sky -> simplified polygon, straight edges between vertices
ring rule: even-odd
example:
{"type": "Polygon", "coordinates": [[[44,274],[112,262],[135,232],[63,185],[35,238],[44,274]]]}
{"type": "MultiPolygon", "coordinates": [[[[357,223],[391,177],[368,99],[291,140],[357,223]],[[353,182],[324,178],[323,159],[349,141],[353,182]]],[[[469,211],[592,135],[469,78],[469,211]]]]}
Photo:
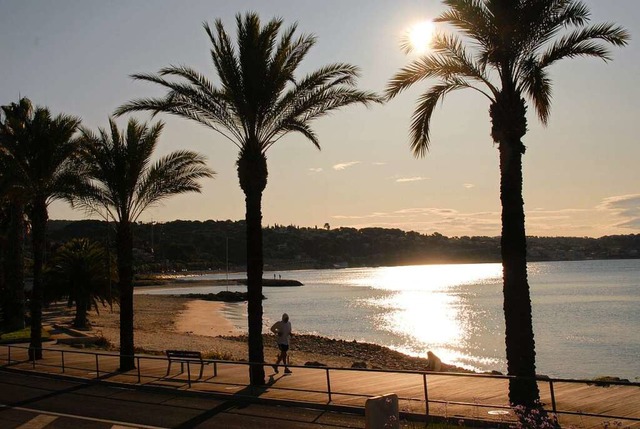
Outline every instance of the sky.
{"type": "MultiPolygon", "coordinates": [[[[235,14],[256,11],[264,21],[280,16],[287,26],[297,22],[299,32],[315,34],[318,40],[300,67],[300,76],[332,62],[347,62],[360,67],[359,88],[383,93],[389,79],[413,58],[400,50],[401,38],[413,24],[436,17],[445,9],[440,1],[378,0],[171,1],[167,0],[0,0],[0,104],[9,104],[24,96],[54,112],[80,116],[86,128],[106,127],[109,115],[120,105],[134,98],[163,95],[161,88],[129,78],[131,74],[153,72],[171,64],[190,65],[215,81],[208,40],[201,23],[221,19],[229,32],[235,35],[235,14]]],[[[323,149],[319,150],[297,133],[280,140],[267,152],[269,176],[263,199],[263,224],[344,227],[385,227],[451,236],[500,235],[500,219],[498,151],[490,136],[489,102],[473,90],[451,93],[433,115],[430,153],[417,160],[409,149],[409,124],[416,100],[434,81],[424,81],[384,105],[348,107],[312,123],[323,149]]],[[[612,62],[590,59],[565,60],[552,67],[553,95],[550,123],[544,128],[533,114],[528,115],[529,131],[523,140],[527,150],[523,159],[526,230],[529,236],[591,236],[640,233],[640,144],[637,132],[640,65],[640,0],[587,0],[593,23],[616,22],[631,32],[631,43],[625,48],[613,48],[612,62]]],[[[153,119],[143,113],[135,115],[146,121],[166,122],[156,153],[158,157],[178,149],[190,149],[204,154],[217,177],[202,182],[202,193],[176,196],[145,212],[140,221],[244,219],[244,196],[239,186],[235,166],[237,148],[215,132],[185,119],[161,115],[153,119]]],[[[88,215],[57,201],[50,206],[51,219],[84,219],[88,215]]],[[[116,120],[122,128],[127,117],[116,120]]]]}

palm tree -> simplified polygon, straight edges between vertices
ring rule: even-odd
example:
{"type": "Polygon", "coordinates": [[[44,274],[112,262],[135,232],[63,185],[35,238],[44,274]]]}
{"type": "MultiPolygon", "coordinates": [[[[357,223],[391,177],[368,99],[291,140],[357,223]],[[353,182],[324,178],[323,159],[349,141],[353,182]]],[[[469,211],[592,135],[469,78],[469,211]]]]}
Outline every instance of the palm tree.
{"type": "MultiPolygon", "coordinates": [[[[136,111],[164,112],[196,121],[219,133],[237,146],[239,153],[236,163],[240,186],[245,194],[247,253],[249,362],[264,363],[262,340],[262,285],[263,263],[261,212],[262,193],[266,186],[268,173],[266,151],[283,136],[291,132],[299,132],[319,149],[319,140],[310,125],[312,121],[342,107],[353,104],[379,102],[379,98],[373,93],[358,91],[354,85],[359,72],[355,66],[340,63],[328,65],[300,79],[295,76],[296,70],[315,42],[315,37],[310,35],[296,36],[296,24],[280,33],[283,21],[274,18],[263,26],[257,14],[248,13],[244,16],[236,15],[237,39],[234,46],[220,19],[215,21],[215,30],[205,23],[204,28],[212,44],[211,55],[220,86],[216,86],[203,75],[186,66],[171,66],[161,69],[158,74],[135,74],[135,79],[156,83],[167,89],[166,97],[134,100],[120,107],[115,114],[136,111]],[[171,81],[165,77],[178,78],[171,81]]],[[[264,369],[262,365],[250,365],[250,382],[254,385],[264,385],[264,369]]]]}
{"type": "Polygon", "coordinates": [[[2,207],[2,225],[3,251],[2,266],[4,285],[3,304],[4,328],[8,331],[22,330],[25,326],[24,260],[24,239],[25,195],[17,181],[18,175],[11,170],[16,167],[7,148],[13,145],[24,130],[28,115],[32,108],[29,99],[23,98],[19,102],[1,107],[0,126],[0,203],[2,207]]]}
{"type": "Polygon", "coordinates": [[[130,119],[124,132],[119,131],[115,122],[109,119],[109,131],[100,128],[98,135],[87,129],[81,128],[81,140],[84,148],[83,159],[88,171],[87,176],[91,181],[84,193],[75,203],[100,214],[107,220],[114,220],[116,225],[116,243],[120,308],[120,371],[134,369],[133,297],[133,248],[132,225],[146,209],[173,195],[194,191],[199,193],[201,188],[196,179],[214,176],[212,171],[205,166],[205,158],[195,152],[183,150],[174,152],[161,158],[152,164],[151,159],[164,125],[159,122],[152,126],[130,119]]]}
{"type": "Polygon", "coordinates": [[[85,329],[88,325],[87,312],[93,308],[99,311],[99,302],[104,307],[107,303],[111,304],[110,281],[112,274],[111,268],[106,262],[106,253],[100,244],[85,239],[73,239],[59,248],[50,263],[51,267],[47,274],[47,280],[48,298],[53,299],[59,299],[66,296],[70,302],[75,302],[76,312],[74,320],[74,327],[85,329]]]}
{"type": "Polygon", "coordinates": [[[78,172],[76,160],[78,149],[77,141],[73,137],[80,122],[78,118],[62,114],[52,117],[50,111],[43,107],[32,108],[28,100],[22,99],[18,105],[14,104],[10,107],[15,110],[21,109],[25,114],[23,128],[12,138],[6,139],[3,143],[14,180],[27,200],[27,212],[32,224],[33,268],[33,287],[31,295],[31,339],[29,351],[30,359],[42,359],[42,345],[41,328],[44,286],[43,285],[43,269],[46,245],[46,228],[48,217],[48,204],[58,199],[68,199],[82,181],[82,175],[78,172]]]}
{"type": "Polygon", "coordinates": [[[8,332],[22,330],[25,326],[24,262],[24,205],[19,191],[13,186],[7,160],[0,153],[0,288],[3,319],[2,327],[8,332]]]}
{"type": "Polygon", "coordinates": [[[461,31],[463,38],[454,34],[435,35],[431,52],[417,59],[399,71],[389,82],[386,94],[389,99],[418,82],[432,78],[441,80],[422,95],[414,112],[411,127],[411,149],[416,157],[424,156],[429,149],[431,116],[438,102],[452,91],[467,88],[476,90],[489,100],[493,140],[497,143],[500,157],[500,196],[502,207],[502,228],[501,245],[508,373],[520,377],[510,381],[510,402],[531,407],[538,399],[539,394],[535,378],[535,351],[526,260],[526,243],[522,188],[522,156],[526,149],[521,141],[527,130],[525,96],[532,103],[542,123],[546,124],[550,115],[551,86],[547,68],[562,59],[586,56],[610,60],[610,54],[605,45],[625,46],[630,36],[623,28],[610,24],[589,25],[589,9],[581,2],[572,0],[444,0],[448,8],[435,21],[449,24],[461,31]]]}

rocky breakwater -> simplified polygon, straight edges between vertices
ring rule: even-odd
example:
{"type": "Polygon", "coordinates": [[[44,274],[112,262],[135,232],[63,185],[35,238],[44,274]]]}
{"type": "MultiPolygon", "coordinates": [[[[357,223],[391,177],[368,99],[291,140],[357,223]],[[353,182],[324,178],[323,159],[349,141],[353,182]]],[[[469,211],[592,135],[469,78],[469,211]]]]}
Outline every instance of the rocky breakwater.
{"type": "MultiPolygon", "coordinates": [[[[413,357],[380,345],[362,342],[333,339],[314,335],[294,335],[291,342],[291,349],[293,353],[297,351],[327,356],[349,358],[355,366],[362,367],[363,362],[367,368],[379,369],[410,370],[425,371],[428,363],[427,358],[413,357]]],[[[471,372],[466,369],[443,363],[441,371],[446,372],[471,372]]],[[[264,334],[263,341],[267,344],[275,342],[273,335],[264,334]]],[[[246,342],[248,336],[223,337],[227,339],[246,342]]],[[[323,364],[321,359],[317,363],[323,364]]]]}

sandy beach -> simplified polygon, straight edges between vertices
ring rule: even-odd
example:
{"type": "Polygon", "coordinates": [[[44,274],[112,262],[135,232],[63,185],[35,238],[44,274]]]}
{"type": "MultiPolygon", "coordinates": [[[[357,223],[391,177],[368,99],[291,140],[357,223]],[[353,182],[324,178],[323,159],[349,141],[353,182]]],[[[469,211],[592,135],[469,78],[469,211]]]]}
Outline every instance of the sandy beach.
{"type": "MultiPolygon", "coordinates": [[[[137,352],[162,353],[167,349],[199,350],[207,357],[228,360],[247,360],[246,330],[238,329],[225,315],[225,303],[173,296],[159,295],[136,295],[134,297],[134,338],[137,352]]],[[[411,357],[378,345],[333,339],[311,335],[294,335],[291,347],[291,363],[295,365],[303,365],[307,362],[316,362],[335,367],[351,367],[354,362],[365,362],[368,367],[402,369],[425,369],[426,359],[411,357]]],[[[115,305],[112,312],[108,308],[100,309],[99,314],[93,311],[89,315],[94,335],[104,337],[113,349],[119,348],[119,309],[115,305]]],[[[274,336],[264,333],[265,361],[275,360],[277,353],[274,336]]],[[[443,364],[445,370],[456,369],[443,364]]],[[[71,321],[72,309],[68,320],[71,321]]]]}

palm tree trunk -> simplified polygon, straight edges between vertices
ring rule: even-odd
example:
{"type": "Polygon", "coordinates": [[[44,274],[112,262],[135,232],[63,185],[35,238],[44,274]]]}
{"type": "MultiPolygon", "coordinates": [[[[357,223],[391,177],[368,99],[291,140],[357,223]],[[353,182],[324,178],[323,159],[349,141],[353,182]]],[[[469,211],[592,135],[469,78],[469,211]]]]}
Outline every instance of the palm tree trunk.
{"type": "MultiPolygon", "coordinates": [[[[261,204],[262,192],[248,193],[245,198],[246,204],[247,252],[248,329],[249,351],[249,361],[259,363],[264,362],[264,357],[262,337],[262,320],[263,316],[262,297],[263,251],[262,245],[261,204]]],[[[263,365],[252,365],[250,369],[250,384],[255,385],[263,385],[265,374],[263,365]]]]}
{"type": "Polygon", "coordinates": [[[44,296],[43,271],[46,246],[46,226],[48,217],[46,201],[37,197],[33,203],[31,214],[32,226],[33,268],[33,286],[31,296],[31,304],[30,308],[31,316],[31,340],[29,350],[29,359],[42,359],[42,311],[44,296]]]}
{"type": "Polygon", "coordinates": [[[133,305],[133,251],[132,253],[133,241],[130,222],[122,220],[117,226],[116,249],[117,247],[117,260],[119,280],[120,302],[120,371],[127,371],[135,368],[134,350],[133,305]]]}
{"type": "Polygon", "coordinates": [[[539,392],[535,378],[535,345],[532,321],[532,311],[529,286],[527,277],[525,223],[522,193],[522,155],[519,149],[522,145],[518,141],[519,145],[500,144],[500,152],[502,219],[501,249],[503,265],[503,286],[506,333],[505,337],[508,369],[508,374],[526,378],[510,379],[510,401],[514,404],[532,407],[539,398],[539,392]]]}
{"type": "Polygon", "coordinates": [[[88,324],[87,320],[87,316],[88,304],[89,300],[87,296],[82,292],[76,297],[76,312],[74,322],[74,327],[79,328],[86,328],[88,324]]]}
{"type": "MultiPolygon", "coordinates": [[[[237,162],[237,168],[240,185],[245,194],[247,239],[247,280],[248,302],[248,328],[249,362],[264,363],[264,356],[262,336],[262,319],[263,315],[262,296],[263,257],[261,200],[263,191],[266,186],[268,173],[266,159],[256,141],[243,147],[237,162]]],[[[264,365],[250,365],[250,385],[265,385],[264,365]]]]}
{"type": "Polygon", "coordinates": [[[520,95],[514,91],[508,91],[512,86],[507,83],[495,102],[491,107],[492,136],[499,145],[500,161],[500,196],[502,208],[502,223],[501,250],[503,270],[503,308],[505,316],[505,337],[508,374],[519,377],[510,380],[509,399],[513,405],[522,405],[529,408],[534,407],[539,400],[539,392],[535,376],[535,345],[532,320],[532,311],[527,273],[524,203],[522,193],[523,186],[522,157],[526,149],[520,140],[526,133],[526,104],[520,95]]]}
{"type": "Polygon", "coordinates": [[[25,303],[24,280],[24,206],[18,202],[10,202],[9,206],[7,238],[8,245],[5,252],[4,267],[5,283],[7,295],[6,298],[6,307],[4,308],[5,326],[8,331],[15,331],[25,328],[25,303]]]}

